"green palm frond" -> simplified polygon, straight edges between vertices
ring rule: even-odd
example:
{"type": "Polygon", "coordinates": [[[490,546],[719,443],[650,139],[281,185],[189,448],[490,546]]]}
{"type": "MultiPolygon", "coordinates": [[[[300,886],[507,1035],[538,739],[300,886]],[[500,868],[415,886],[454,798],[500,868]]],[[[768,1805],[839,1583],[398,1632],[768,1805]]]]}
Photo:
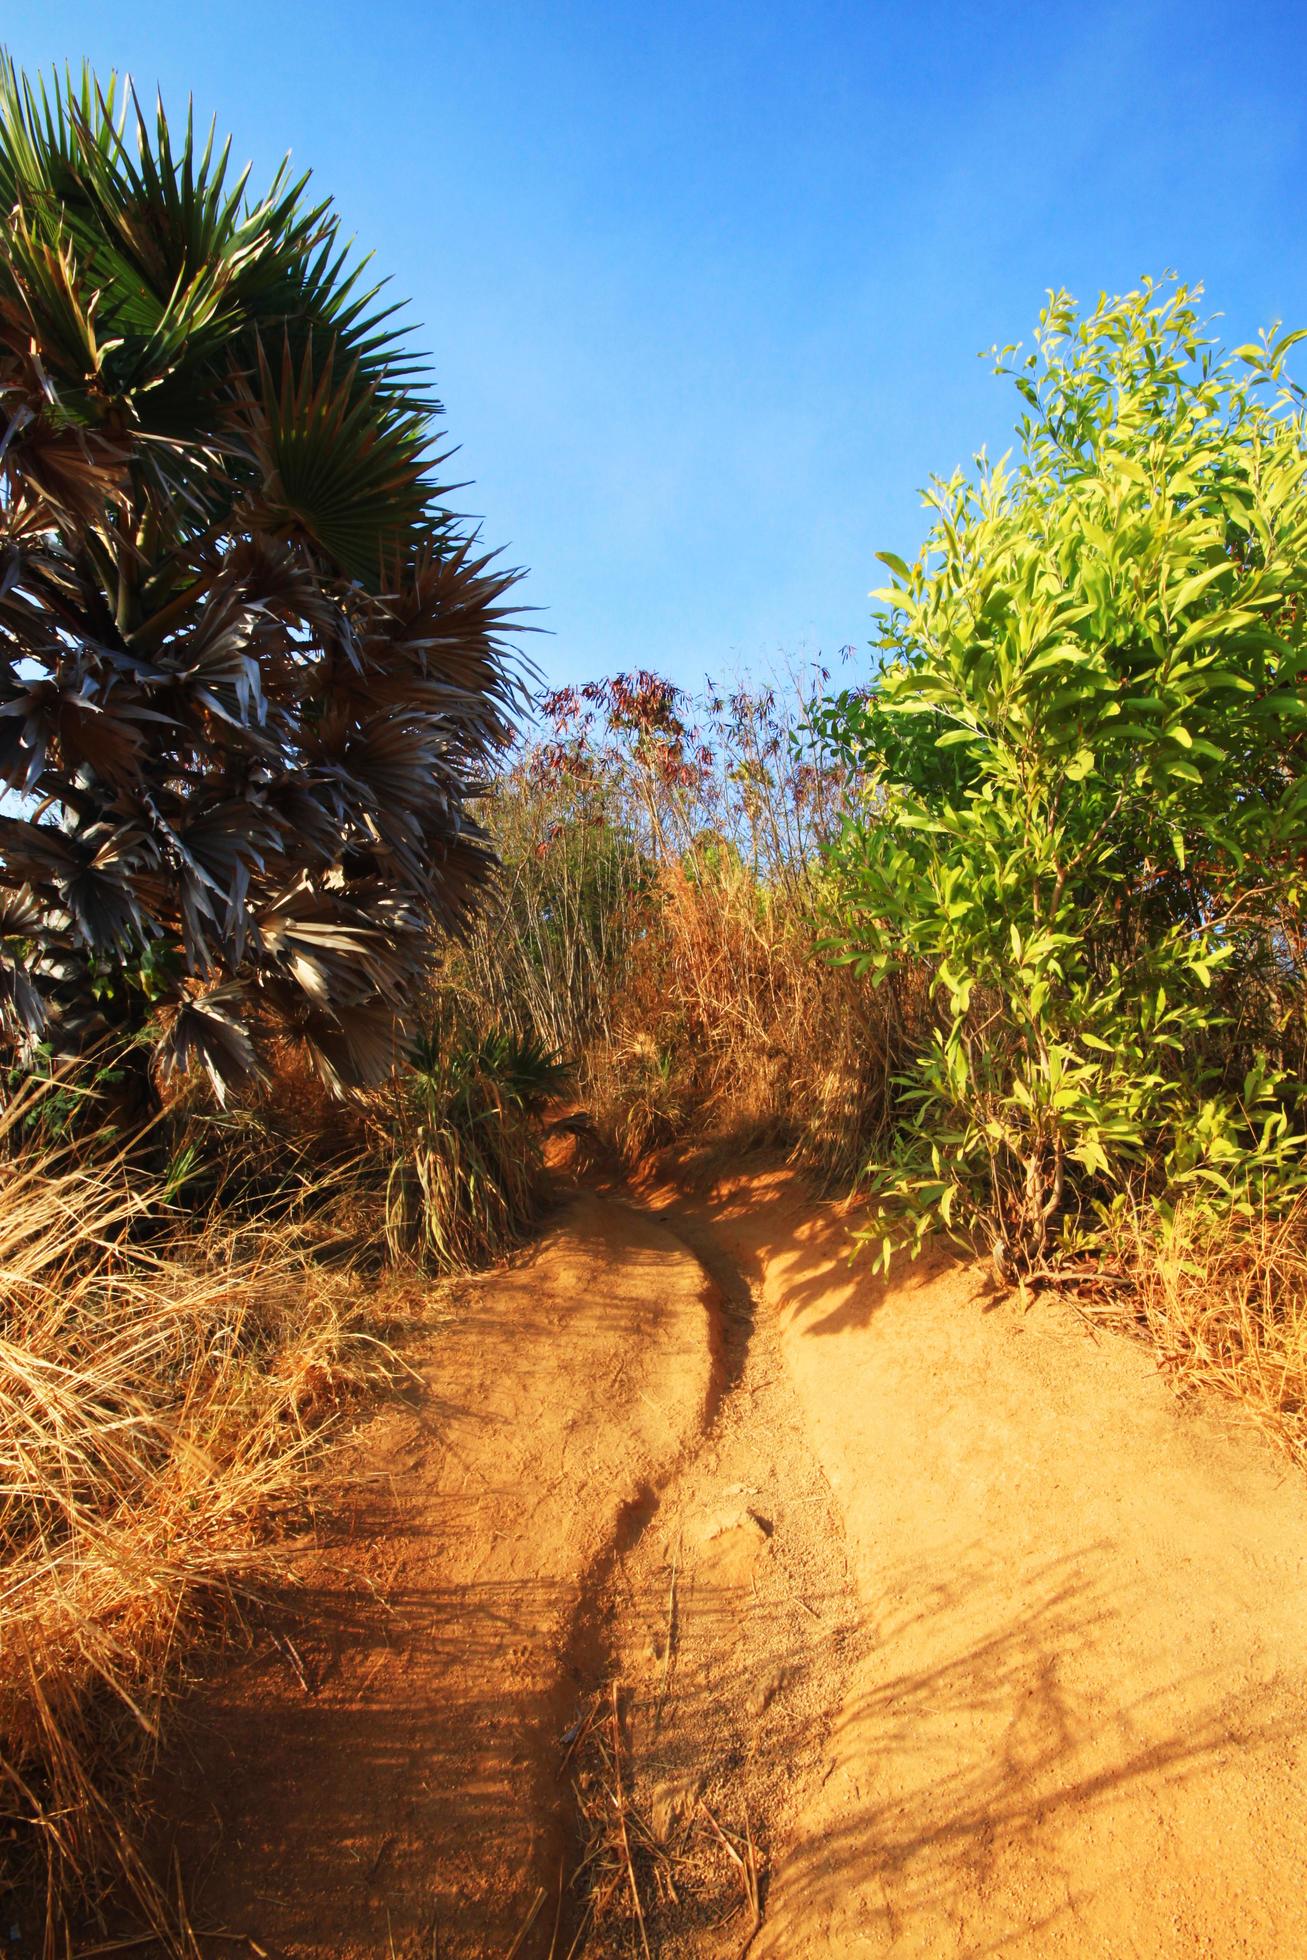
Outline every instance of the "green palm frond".
{"type": "Polygon", "coordinates": [[[419,536],[431,503],[426,420],[417,412],[388,409],[354,368],[339,374],[332,349],[319,356],[310,339],[297,366],[288,340],[276,367],[260,345],[258,352],[258,386],[241,405],[240,428],[258,467],[259,487],[249,505],[254,530],[277,538],[305,540],[350,575],[375,588],[386,554],[409,547],[419,536]]]}

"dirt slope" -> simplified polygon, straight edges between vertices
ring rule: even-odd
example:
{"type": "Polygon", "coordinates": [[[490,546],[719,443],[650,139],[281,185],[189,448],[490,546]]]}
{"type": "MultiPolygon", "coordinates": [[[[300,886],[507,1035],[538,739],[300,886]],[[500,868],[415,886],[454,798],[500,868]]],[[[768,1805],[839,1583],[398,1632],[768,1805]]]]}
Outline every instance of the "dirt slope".
{"type": "MultiPolygon", "coordinates": [[[[195,1697],[182,1722],[183,1744],[160,1777],[159,1803],[199,1929],[241,1935],[273,1955],[502,1954],[537,1907],[532,1952],[549,1945],[569,1831],[558,1779],[558,1739],[576,1706],[585,1654],[575,1622],[657,1482],[699,1427],[711,1380],[705,1277],[698,1263],[649,1216],[582,1196],[529,1260],[457,1287],[449,1317],[424,1352],[408,1356],[420,1374],[407,1408],[378,1417],[355,1444],[365,1493],[358,1513],[313,1562],[305,1593],[270,1662],[265,1652],[219,1672],[195,1697]]],[[[240,1951],[229,1938],[204,1950],[240,1951]]]]}
{"type": "Polygon", "coordinates": [[[1145,1350],[1051,1302],[994,1302],[973,1274],[943,1262],[881,1283],[845,1262],[845,1224],[778,1173],[741,1177],[708,1202],[664,1188],[630,1199],[584,1195],[527,1263],[471,1284],[423,1360],[411,1407],[373,1422],[359,1444],[375,1480],[355,1527],[317,1557],[309,1606],[335,1629],[220,1673],[195,1704],[186,1756],[160,1782],[200,1926],[251,1936],[271,1955],[757,1955],[1307,1955],[1307,1490],[1253,1434],[1175,1403],[1145,1350]]]}
{"type": "Polygon", "coordinates": [[[863,1613],[863,1634],[817,1790],[799,1808],[776,1866],[758,1955],[849,1954],[1140,1956],[1307,1955],[1307,1490],[1251,1433],[1233,1428],[1218,1409],[1180,1409],[1140,1344],[1091,1330],[1068,1306],[989,1299],[976,1275],[946,1264],[912,1271],[888,1288],[846,1266],[841,1221],[814,1215],[786,1179],[746,1182],[719,1207],[718,1231],[749,1263],[781,1338],[813,1445],[837,1495],[863,1613]]]}

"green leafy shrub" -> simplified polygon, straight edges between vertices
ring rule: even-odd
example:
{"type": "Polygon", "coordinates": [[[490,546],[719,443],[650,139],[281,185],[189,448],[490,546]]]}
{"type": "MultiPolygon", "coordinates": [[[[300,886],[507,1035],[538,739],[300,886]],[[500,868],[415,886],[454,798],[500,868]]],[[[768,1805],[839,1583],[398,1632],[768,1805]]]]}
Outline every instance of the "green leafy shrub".
{"type": "Polygon", "coordinates": [[[1247,1179],[1297,1178],[1290,1061],[1301,1052],[1302,945],[1298,922],[1307,816],[1303,747],[1307,718],[1307,462],[1302,398],[1282,372],[1295,333],[1225,354],[1205,337],[1191,291],[1151,285],[1081,316],[1065,294],[1050,299],[1032,355],[998,355],[1026,403],[1016,456],[930,486],[933,526],[914,565],[885,556],[894,576],[880,621],[881,668],[868,694],[844,694],[827,712],[824,731],[863,781],[862,798],[832,857],[833,941],[838,957],[877,980],[922,961],[933,975],[935,1014],[900,1092],[897,1144],[876,1177],[883,1253],[938,1223],[990,1242],[1000,1270],[1034,1270],[1087,1244],[1126,1182],[1151,1191],[1210,1179],[1229,1195],[1247,1179]]]}

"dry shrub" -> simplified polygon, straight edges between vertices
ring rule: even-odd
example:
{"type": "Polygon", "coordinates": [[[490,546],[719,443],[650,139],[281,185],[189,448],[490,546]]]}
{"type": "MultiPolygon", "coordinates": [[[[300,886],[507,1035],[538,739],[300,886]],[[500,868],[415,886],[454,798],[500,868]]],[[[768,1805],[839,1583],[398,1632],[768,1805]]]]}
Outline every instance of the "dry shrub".
{"type": "Polygon", "coordinates": [[[240,1232],[216,1219],[190,1224],[167,1209],[159,1187],[120,1160],[95,1165],[66,1152],[16,1149],[13,1106],[0,1129],[12,1152],[0,1192],[0,1776],[12,1825],[6,1888],[45,1884],[44,1951],[63,1951],[67,1915],[94,1909],[105,1885],[125,1881],[152,1927],[176,1946],[179,1922],[138,1850],[135,1809],[179,1659],[199,1630],[238,1616],[253,1589],[289,1574],[285,1536],[304,1527],[328,1421],[351,1385],[384,1369],[386,1350],[360,1326],[348,1274],[328,1271],[301,1251],[289,1227],[240,1232]]]}
{"type": "Polygon", "coordinates": [[[1183,1199],[1165,1215],[1136,1215],[1123,1226],[1118,1256],[1135,1284],[1127,1312],[1149,1338],[1163,1366],[1177,1386],[1199,1385],[1235,1399],[1279,1445],[1307,1465],[1307,1198],[1277,1216],[1265,1207],[1235,1216],[1201,1199],[1183,1199]]]}

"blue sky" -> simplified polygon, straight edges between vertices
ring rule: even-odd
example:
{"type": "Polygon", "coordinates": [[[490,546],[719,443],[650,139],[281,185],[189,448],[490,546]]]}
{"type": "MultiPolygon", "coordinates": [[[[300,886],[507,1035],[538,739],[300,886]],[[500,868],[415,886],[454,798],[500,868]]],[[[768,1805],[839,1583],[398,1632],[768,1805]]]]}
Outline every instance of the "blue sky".
{"type": "Polygon", "coordinates": [[[1302,5],[1129,4],[725,4],[538,4],[210,0],[4,0],[0,33],[22,66],[88,58],[213,114],[264,176],[287,148],[314,174],[419,318],[484,536],[531,570],[525,593],[552,634],[531,650],[554,681],[647,665],[685,682],[866,640],[877,548],[911,553],[923,527],[916,489],[986,444],[1004,447],[1014,405],[976,350],[1027,336],[1049,285],[1089,298],[1169,267],[1203,282],[1236,340],[1271,318],[1307,325],[1302,5]]]}

